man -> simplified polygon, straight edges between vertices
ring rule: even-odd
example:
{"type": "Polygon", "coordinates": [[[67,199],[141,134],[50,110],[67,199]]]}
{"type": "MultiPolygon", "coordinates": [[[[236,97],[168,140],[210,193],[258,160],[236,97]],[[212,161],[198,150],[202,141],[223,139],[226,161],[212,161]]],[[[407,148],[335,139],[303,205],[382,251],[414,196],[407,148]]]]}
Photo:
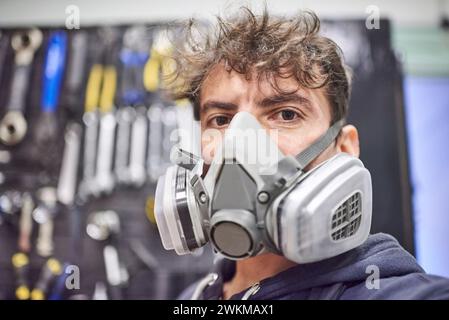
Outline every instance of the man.
{"type": "MultiPolygon", "coordinates": [[[[319,35],[320,22],[315,14],[308,12],[301,13],[289,19],[269,16],[266,11],[259,17],[248,9],[244,9],[239,16],[226,20],[219,18],[216,33],[211,36],[191,33],[185,47],[176,52],[176,98],[188,98],[194,106],[196,117],[200,120],[202,133],[202,150],[213,150],[202,154],[206,162],[210,162],[215,153],[216,140],[208,138],[209,129],[217,129],[224,133],[235,114],[244,111],[251,113],[267,130],[276,130],[278,134],[278,147],[286,155],[297,155],[324,134],[333,124],[346,117],[350,92],[350,77],[338,46],[331,40],[319,35]]],[[[218,276],[191,286],[181,295],[182,299],[196,298],[211,299],[449,299],[449,280],[425,274],[412,256],[402,249],[393,237],[383,234],[371,235],[361,246],[337,256],[313,263],[297,264],[278,254],[265,253],[237,261],[222,259],[216,264],[214,272],[218,276]]],[[[338,153],[344,152],[355,157],[359,157],[359,142],[357,130],[353,125],[344,125],[335,140],[305,169],[309,170],[338,153]]],[[[189,31],[195,31],[191,23],[189,31]]]]}

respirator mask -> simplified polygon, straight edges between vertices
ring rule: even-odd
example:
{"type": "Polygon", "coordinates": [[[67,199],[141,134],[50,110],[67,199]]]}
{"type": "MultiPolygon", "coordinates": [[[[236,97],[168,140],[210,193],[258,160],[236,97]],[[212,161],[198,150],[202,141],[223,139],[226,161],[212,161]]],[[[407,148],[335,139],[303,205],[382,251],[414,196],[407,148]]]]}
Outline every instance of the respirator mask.
{"type": "Polygon", "coordinates": [[[332,257],[348,251],[360,245],[367,239],[371,224],[372,201],[371,175],[359,159],[342,152],[307,171],[303,170],[335,140],[344,122],[337,122],[310,146],[296,156],[284,156],[271,136],[262,127],[254,116],[246,112],[239,112],[232,119],[208,169],[207,174],[203,174],[204,160],[180,149],[175,162],[158,181],[155,202],[155,217],[164,248],[168,250],[174,250],[180,255],[190,253],[210,242],[215,250],[228,259],[243,259],[266,252],[273,252],[297,263],[309,263],[332,257]]]}

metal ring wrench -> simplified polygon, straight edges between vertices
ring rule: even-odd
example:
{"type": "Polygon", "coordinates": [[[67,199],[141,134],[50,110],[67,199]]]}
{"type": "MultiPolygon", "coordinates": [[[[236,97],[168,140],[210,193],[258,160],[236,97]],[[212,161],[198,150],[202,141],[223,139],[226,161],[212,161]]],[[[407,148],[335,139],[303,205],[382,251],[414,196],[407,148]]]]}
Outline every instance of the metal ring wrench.
{"type": "Polygon", "coordinates": [[[0,141],[6,145],[14,145],[20,142],[25,136],[27,129],[27,123],[24,116],[25,109],[26,97],[30,80],[30,76],[34,54],[41,45],[42,41],[42,34],[40,30],[36,29],[29,30],[16,33],[12,36],[11,45],[15,52],[14,65],[14,69],[13,73],[9,99],[6,113],[0,123],[0,141]]]}
{"type": "Polygon", "coordinates": [[[144,107],[137,107],[136,110],[136,114],[135,119],[132,125],[131,138],[131,148],[129,164],[128,171],[128,175],[129,183],[136,187],[141,187],[145,183],[146,179],[146,173],[145,164],[146,160],[147,138],[148,134],[147,132],[148,128],[147,109],[144,107]]]}
{"type": "MultiPolygon", "coordinates": [[[[65,259],[69,259],[73,264],[79,256],[80,251],[81,223],[80,213],[77,206],[76,197],[76,191],[78,179],[78,170],[80,158],[80,153],[82,137],[82,130],[81,125],[75,122],[69,122],[66,127],[64,138],[64,148],[63,155],[56,192],[59,203],[63,205],[69,215],[70,233],[70,238],[71,242],[70,247],[70,255],[65,259]]],[[[60,284],[54,291],[52,295],[56,300],[64,289],[63,284],[60,284]]],[[[58,281],[63,281],[66,275],[62,275],[58,281]]]]}
{"type": "Polygon", "coordinates": [[[177,107],[164,105],[160,102],[151,105],[148,111],[148,117],[150,125],[149,136],[149,140],[147,164],[147,173],[151,182],[156,182],[159,177],[170,163],[170,158],[172,150],[176,143],[177,138],[175,135],[178,128],[178,114],[177,107]]]}
{"type": "Polygon", "coordinates": [[[33,226],[32,214],[34,207],[34,202],[31,195],[28,193],[24,193],[22,197],[23,204],[21,209],[21,213],[19,225],[19,232],[18,247],[21,252],[30,252],[31,248],[31,244],[30,240],[33,226]]]}
{"type": "Polygon", "coordinates": [[[103,70],[101,64],[94,64],[91,68],[87,84],[86,93],[85,111],[83,116],[84,132],[83,168],[83,176],[80,188],[80,197],[84,202],[94,192],[95,165],[97,146],[98,126],[99,118],[97,110],[96,111],[100,92],[102,74],[103,70]]]}
{"type": "Polygon", "coordinates": [[[147,170],[150,181],[155,182],[158,178],[161,172],[162,162],[161,156],[162,154],[163,127],[162,122],[162,116],[164,105],[163,107],[162,101],[154,104],[149,108],[148,113],[148,117],[150,125],[149,136],[148,154],[147,163],[147,170]]]}
{"type": "Polygon", "coordinates": [[[102,89],[99,103],[100,119],[97,160],[96,165],[95,186],[97,194],[108,194],[113,191],[115,180],[112,167],[114,154],[115,135],[116,121],[114,111],[117,78],[117,74],[115,64],[117,57],[120,35],[117,29],[110,27],[99,29],[105,42],[106,50],[104,60],[104,67],[102,89]]]}
{"type": "Polygon", "coordinates": [[[67,74],[65,82],[65,106],[73,117],[77,117],[81,111],[79,107],[81,103],[82,91],[81,91],[83,87],[86,68],[86,61],[88,49],[88,33],[83,31],[78,31],[73,34],[70,45],[70,51],[67,69],[67,74]]]}
{"type": "Polygon", "coordinates": [[[35,221],[39,223],[39,229],[36,247],[36,250],[39,255],[43,257],[48,257],[52,255],[54,248],[53,236],[54,222],[54,218],[57,213],[57,190],[53,187],[45,187],[38,190],[36,195],[38,206],[34,209],[32,214],[35,221]]]}
{"type": "Polygon", "coordinates": [[[73,205],[76,193],[79,159],[81,143],[81,126],[74,122],[68,124],[66,130],[64,138],[65,142],[64,150],[58,182],[57,191],[57,195],[58,201],[66,206],[70,206],[73,205]]]}

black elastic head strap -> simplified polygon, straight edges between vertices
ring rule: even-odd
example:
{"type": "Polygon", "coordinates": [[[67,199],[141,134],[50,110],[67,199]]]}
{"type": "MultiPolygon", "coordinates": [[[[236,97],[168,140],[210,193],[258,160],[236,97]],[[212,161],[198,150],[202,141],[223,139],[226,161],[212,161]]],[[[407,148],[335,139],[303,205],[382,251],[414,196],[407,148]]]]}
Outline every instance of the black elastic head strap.
{"type": "Polygon", "coordinates": [[[311,145],[295,157],[298,162],[302,171],[306,167],[327,148],[328,148],[331,143],[335,140],[345,123],[345,119],[343,119],[336,122],[319,138],[311,145]]]}

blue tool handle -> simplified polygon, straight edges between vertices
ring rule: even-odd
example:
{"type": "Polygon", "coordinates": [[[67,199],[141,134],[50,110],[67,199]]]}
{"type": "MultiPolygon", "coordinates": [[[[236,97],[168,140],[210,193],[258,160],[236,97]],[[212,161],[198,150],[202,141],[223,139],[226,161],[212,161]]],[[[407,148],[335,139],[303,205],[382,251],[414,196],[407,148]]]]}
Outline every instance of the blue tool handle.
{"type": "Polygon", "coordinates": [[[149,52],[140,52],[127,49],[123,49],[120,53],[120,60],[123,66],[121,85],[121,100],[124,105],[136,105],[143,104],[145,101],[146,93],[143,81],[143,73],[144,67],[149,57],[149,52]]]}
{"type": "Polygon", "coordinates": [[[41,107],[43,112],[47,112],[54,113],[57,108],[64,72],[67,47],[67,36],[65,32],[61,31],[56,31],[51,33],[48,43],[44,67],[43,84],[43,90],[41,98],[41,107]]]}

